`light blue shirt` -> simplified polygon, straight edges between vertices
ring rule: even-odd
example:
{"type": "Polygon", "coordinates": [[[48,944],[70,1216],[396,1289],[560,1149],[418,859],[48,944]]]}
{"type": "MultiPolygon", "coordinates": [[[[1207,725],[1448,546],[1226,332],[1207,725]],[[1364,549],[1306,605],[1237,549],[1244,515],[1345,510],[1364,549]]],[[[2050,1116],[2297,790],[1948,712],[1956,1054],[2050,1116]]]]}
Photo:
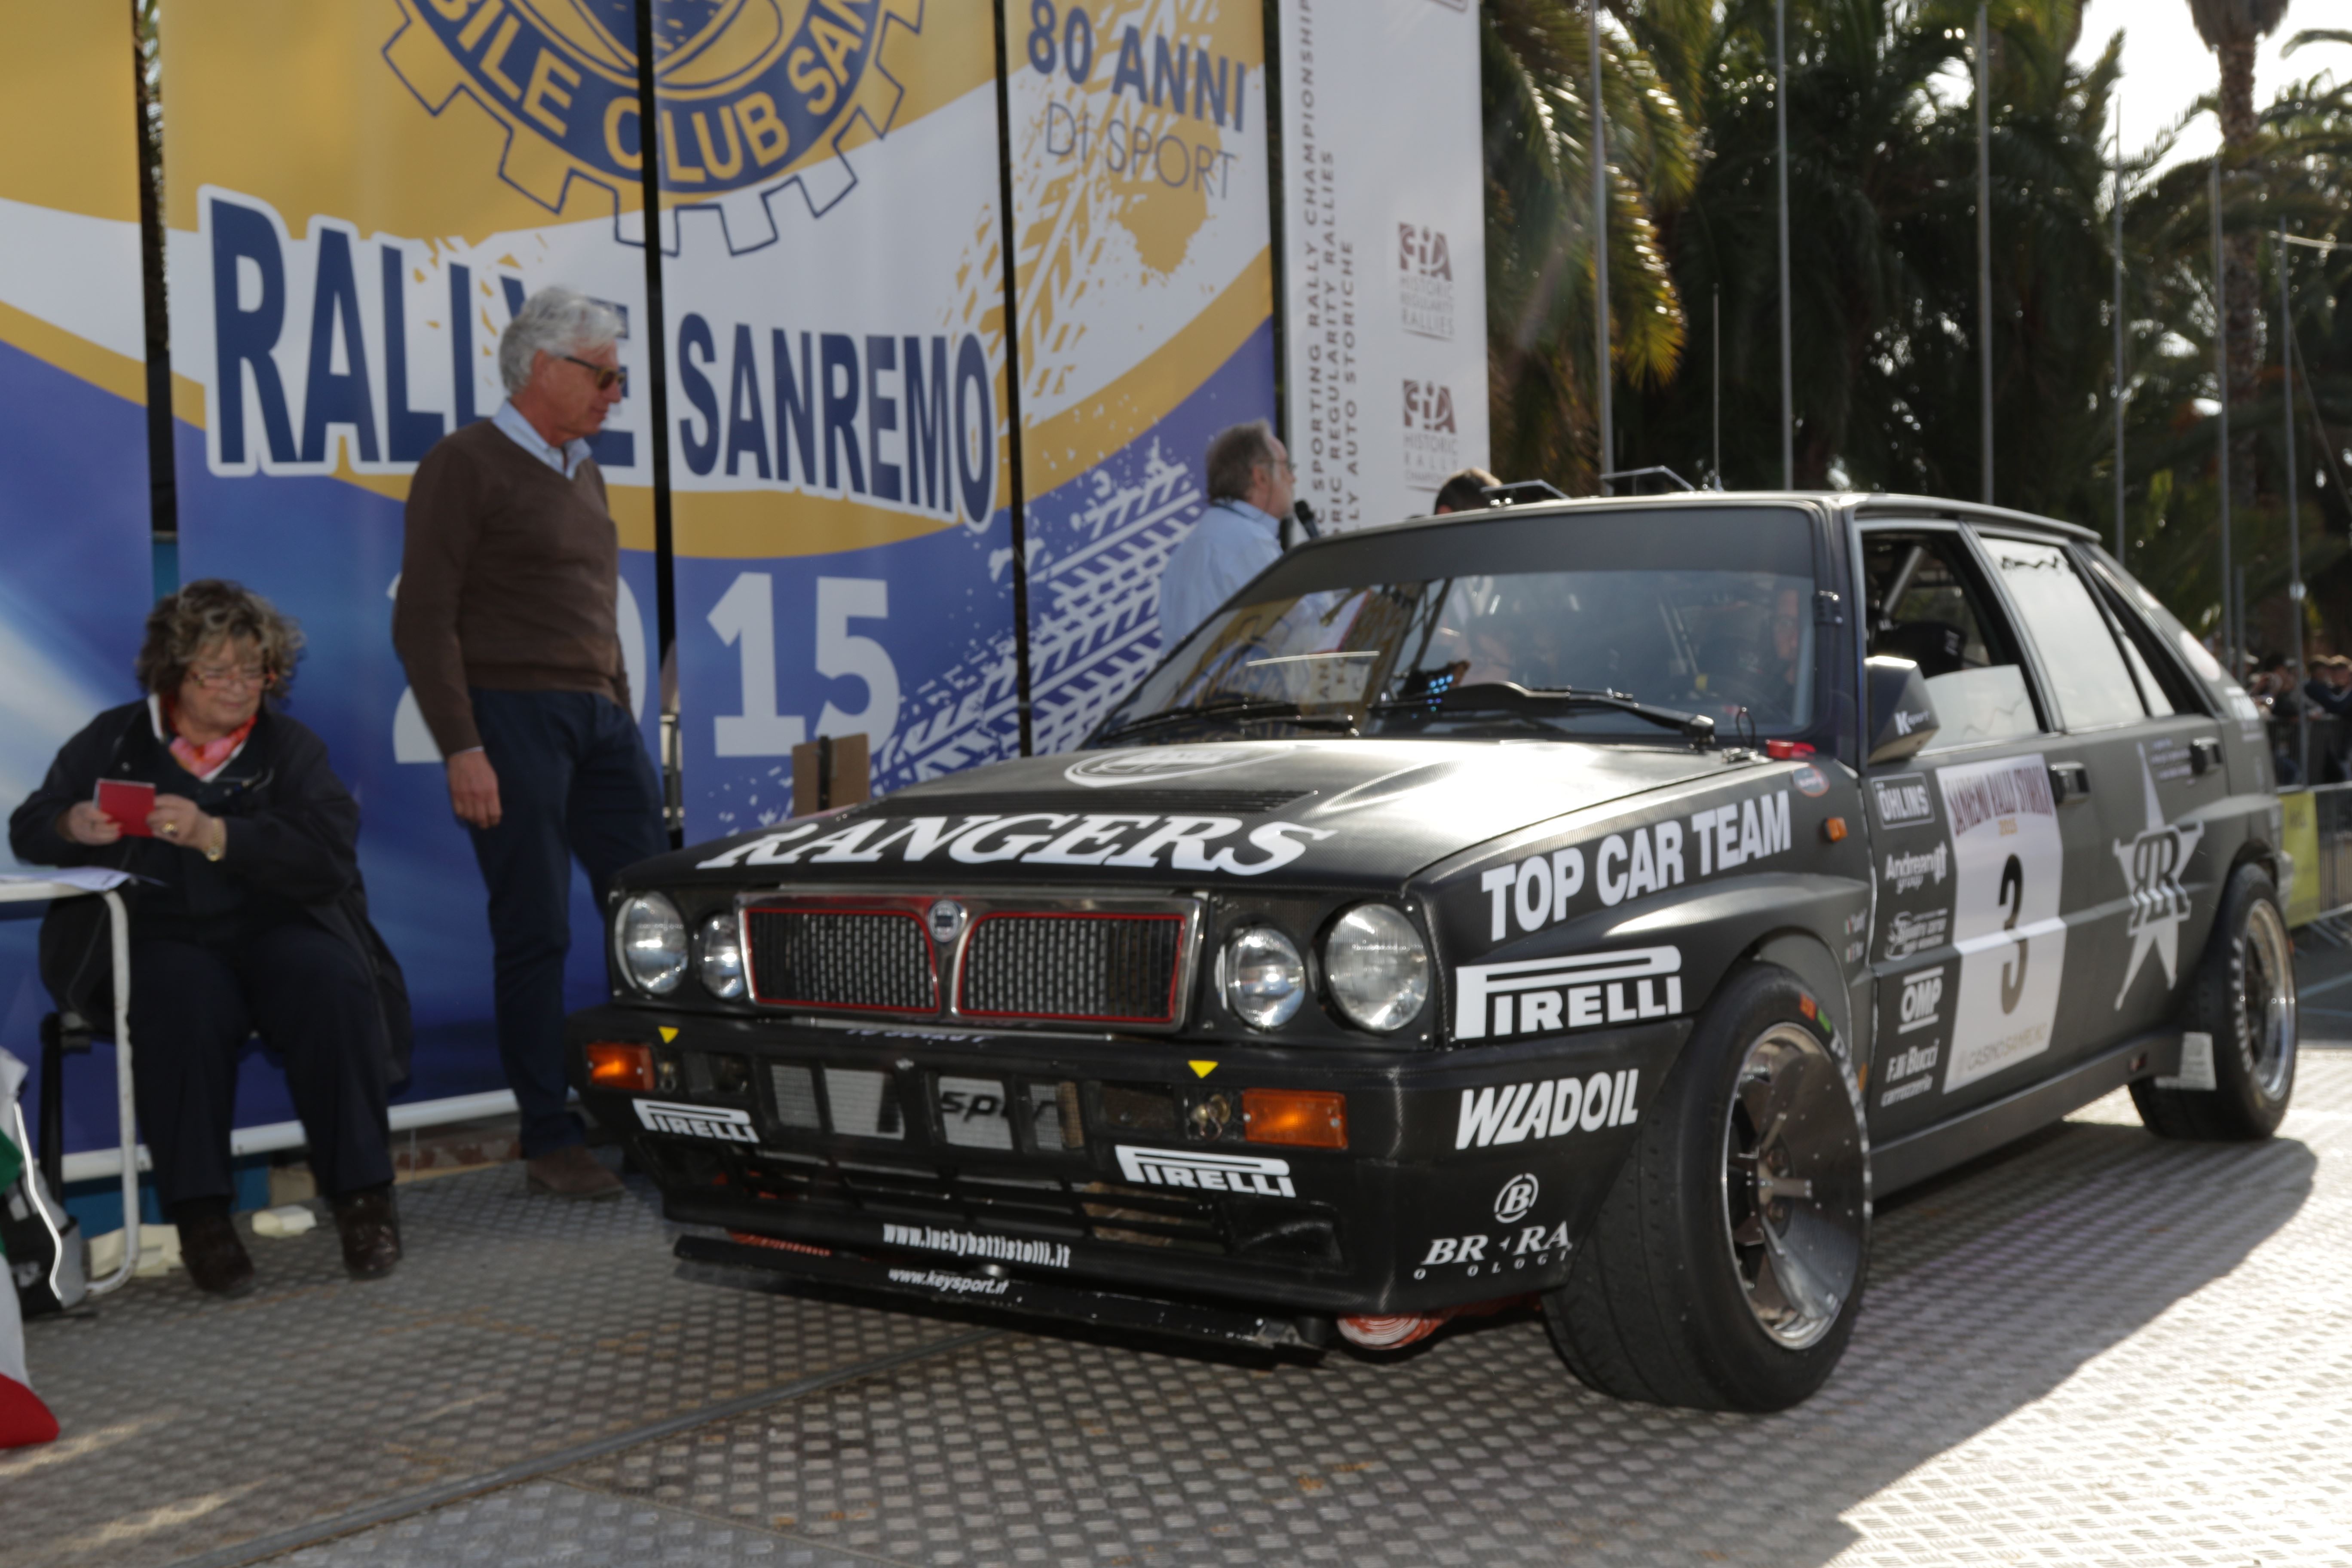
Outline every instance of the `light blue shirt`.
{"type": "Polygon", "coordinates": [[[1171,648],[1208,619],[1234,593],[1278,559],[1282,553],[1280,520],[1244,501],[1230,498],[1215,500],[1201,514],[1191,533],[1171,556],[1161,580],[1159,616],[1163,649],[1171,648]]]}
{"type": "Polygon", "coordinates": [[[572,439],[559,448],[547,442],[509,400],[502,404],[491,419],[497,427],[528,453],[568,479],[575,475],[581,463],[590,457],[589,443],[583,439],[572,439]]]}

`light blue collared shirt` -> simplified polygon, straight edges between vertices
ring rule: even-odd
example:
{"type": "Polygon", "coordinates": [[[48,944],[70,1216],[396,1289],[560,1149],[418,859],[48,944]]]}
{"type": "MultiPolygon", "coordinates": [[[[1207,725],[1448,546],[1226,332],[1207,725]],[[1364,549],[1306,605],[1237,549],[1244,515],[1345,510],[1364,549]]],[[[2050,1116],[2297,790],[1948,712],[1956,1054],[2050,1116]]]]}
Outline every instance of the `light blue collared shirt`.
{"type": "Polygon", "coordinates": [[[1211,503],[1168,561],[1161,582],[1159,615],[1162,649],[1171,649],[1215,612],[1234,593],[1281,557],[1281,521],[1244,500],[1225,497],[1211,503]]]}
{"type": "Polygon", "coordinates": [[[559,448],[547,442],[509,400],[502,404],[491,419],[497,427],[528,453],[568,479],[575,475],[581,464],[591,455],[588,441],[574,438],[559,448]]]}

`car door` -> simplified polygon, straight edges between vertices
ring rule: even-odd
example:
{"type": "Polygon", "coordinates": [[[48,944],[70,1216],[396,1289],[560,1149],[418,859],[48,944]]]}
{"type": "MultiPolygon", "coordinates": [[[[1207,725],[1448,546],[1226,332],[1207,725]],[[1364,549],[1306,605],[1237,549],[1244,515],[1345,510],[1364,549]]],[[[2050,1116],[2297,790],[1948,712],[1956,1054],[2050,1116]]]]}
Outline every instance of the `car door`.
{"type": "Polygon", "coordinates": [[[1964,529],[1951,524],[1889,523],[1863,530],[1871,654],[1913,658],[1925,675],[1940,726],[1926,748],[1906,762],[1874,769],[1868,778],[1875,890],[1871,953],[1878,1023],[1867,1092],[1874,1140],[1898,1137],[2000,1096],[2046,1072],[2057,1052],[2072,917],[2083,914],[2083,867],[2098,846],[2095,815],[2053,785],[2084,768],[2078,745],[2060,732],[2044,686],[2007,599],[1991,584],[1994,565],[1964,529]]]}

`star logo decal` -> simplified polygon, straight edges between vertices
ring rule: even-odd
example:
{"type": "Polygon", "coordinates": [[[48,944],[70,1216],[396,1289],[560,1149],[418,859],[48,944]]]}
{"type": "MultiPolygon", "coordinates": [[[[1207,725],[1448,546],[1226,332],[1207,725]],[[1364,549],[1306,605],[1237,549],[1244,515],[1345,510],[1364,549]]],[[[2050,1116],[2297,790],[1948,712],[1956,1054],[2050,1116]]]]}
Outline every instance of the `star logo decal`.
{"type": "Polygon", "coordinates": [[[2205,830],[2202,824],[2167,825],[2144,745],[2139,748],[2143,775],[2147,828],[2131,839],[2116,841],[2112,847],[2127,883],[2131,906],[2127,929],[2134,942],[2116,1005],[2119,1007],[2149,952],[2154,949],[2162,963],[2168,986],[2178,979],[2179,930],[2192,905],[2180,879],[2205,830]]]}

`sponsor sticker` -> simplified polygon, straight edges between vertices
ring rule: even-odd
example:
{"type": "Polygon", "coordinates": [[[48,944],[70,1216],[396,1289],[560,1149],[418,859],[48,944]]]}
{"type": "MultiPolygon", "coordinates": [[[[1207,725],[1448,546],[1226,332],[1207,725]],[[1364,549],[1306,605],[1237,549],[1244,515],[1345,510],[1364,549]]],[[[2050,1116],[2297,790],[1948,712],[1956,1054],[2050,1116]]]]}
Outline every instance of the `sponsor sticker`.
{"type": "Polygon", "coordinates": [[[1933,1077],[1921,1077],[1911,1080],[1890,1086],[1882,1091],[1880,1100],[1883,1109],[1927,1093],[1934,1088],[1933,1077]]]}
{"type": "Polygon", "coordinates": [[[1952,942],[1960,955],[1942,1089],[1952,1091],[2040,1055],[2050,1049],[2068,940],[2061,903],[2063,848],[2045,756],[2034,753],[1941,769],[1937,774],[1951,834],[1954,892],[1952,942]]]}
{"type": "Polygon", "coordinates": [[[1428,1268],[1452,1265],[1467,1265],[1467,1275],[1475,1278],[1483,1271],[1500,1272],[1507,1260],[1514,1268],[1524,1268],[1531,1259],[1539,1267],[1549,1262],[1551,1253],[1567,1251],[1570,1245],[1568,1224],[1564,1221],[1555,1225],[1537,1224],[1524,1226],[1515,1235],[1507,1231],[1498,1237],[1486,1234],[1433,1237],[1413,1272],[1415,1279],[1425,1279],[1428,1268]]]}
{"type": "Polygon", "coordinates": [[[1458,967],[1455,972],[1456,1040],[1554,1033],[1675,1016],[1684,1012],[1678,947],[1660,947],[1458,967]]]}
{"type": "Polygon", "coordinates": [[[1782,790],[1699,811],[1682,820],[1671,818],[1606,836],[1596,845],[1576,846],[1541,853],[1481,873],[1479,886],[1490,902],[1490,941],[1500,942],[1514,929],[1528,934],[1568,918],[1573,900],[1585,889],[1588,879],[1601,906],[1608,907],[1685,884],[1695,879],[1718,875],[1790,850],[1793,843],[1789,792],[1782,790]]]}
{"type": "Polygon", "coordinates": [[[1896,896],[1931,884],[1940,886],[1948,875],[1950,850],[1948,845],[1939,844],[1931,850],[1888,854],[1885,862],[1885,879],[1891,885],[1888,890],[1896,896]]]}
{"type": "Polygon", "coordinates": [[[1288,748],[1240,749],[1229,747],[1151,747],[1092,753],[1065,768],[1064,776],[1070,783],[1087,788],[1114,788],[1124,785],[1163,783],[1251,764],[1285,753],[1288,748]]]}
{"type": "MultiPolygon", "coordinates": [[[[1940,965],[1903,977],[1897,1033],[1909,1033],[1936,1026],[1940,1020],[1940,1009],[1945,985],[1946,966],[1940,965]]],[[[1890,1072],[1890,1077],[1902,1075],[1890,1072]]]]}
{"type": "Polygon", "coordinates": [[[1950,915],[1948,909],[1924,911],[1896,910],[1891,917],[1883,954],[1886,959],[1902,959],[1942,944],[1948,937],[1950,915]]]}
{"type": "Polygon", "coordinates": [[[1270,1196],[1296,1197],[1288,1162],[1273,1158],[1217,1153],[1202,1151],[1121,1145],[1114,1151],[1126,1179],[1139,1184],[1270,1196]]]}
{"type": "Polygon", "coordinates": [[[1549,1139],[1635,1122],[1639,1068],[1608,1072],[1461,1090],[1456,1150],[1549,1139]]]}
{"type": "Polygon", "coordinates": [[[1539,1183],[1532,1173],[1523,1173],[1509,1179],[1499,1192],[1495,1207],[1495,1215],[1498,1223],[1508,1226],[1521,1220],[1533,1209],[1539,1194],[1539,1183]]]}
{"type": "Polygon", "coordinates": [[[2203,823],[2167,824],[2147,748],[2142,746],[2145,828],[2128,840],[2116,840],[2111,847],[2124,873],[2130,899],[2127,930],[2133,944],[2115,1005],[2119,1009],[2151,949],[2161,962],[2168,988],[2178,980],[2179,930],[2193,908],[2181,879],[2203,835],[2203,823]]]}
{"type": "Polygon", "coordinates": [[[888,1279],[894,1282],[950,1293],[991,1295],[1002,1295],[1009,1289],[1010,1279],[953,1274],[932,1270],[916,1270],[893,1268],[887,1270],[888,1279]]]}
{"type": "Polygon", "coordinates": [[[929,1226],[884,1224],[884,1245],[945,1252],[959,1256],[1003,1262],[1060,1268],[1068,1267],[1071,1250],[1066,1244],[994,1236],[929,1226]]]}
{"type": "Polygon", "coordinates": [[[1870,787],[1882,826],[1892,828],[1923,825],[1934,821],[1933,801],[1925,775],[1918,773],[1907,773],[1872,779],[1870,787]]]}
{"type": "Polygon", "coordinates": [[[650,1131],[753,1144],[759,1140],[751,1113],[741,1110],[638,1100],[634,1102],[640,1121],[650,1131]]]}
{"type": "Polygon", "coordinates": [[[727,869],[783,866],[924,862],[935,855],[961,865],[1016,863],[1149,868],[1257,877],[1297,860],[1311,844],[1335,837],[1335,831],[1281,820],[1247,829],[1238,816],[1038,812],[905,817],[877,816],[846,824],[811,822],[765,833],[697,863],[697,869],[727,869]]]}
{"type": "Polygon", "coordinates": [[[1818,797],[1825,794],[1829,786],[1827,777],[1813,764],[1801,764],[1790,774],[1790,781],[1801,793],[1810,797],[1818,797]]]}

